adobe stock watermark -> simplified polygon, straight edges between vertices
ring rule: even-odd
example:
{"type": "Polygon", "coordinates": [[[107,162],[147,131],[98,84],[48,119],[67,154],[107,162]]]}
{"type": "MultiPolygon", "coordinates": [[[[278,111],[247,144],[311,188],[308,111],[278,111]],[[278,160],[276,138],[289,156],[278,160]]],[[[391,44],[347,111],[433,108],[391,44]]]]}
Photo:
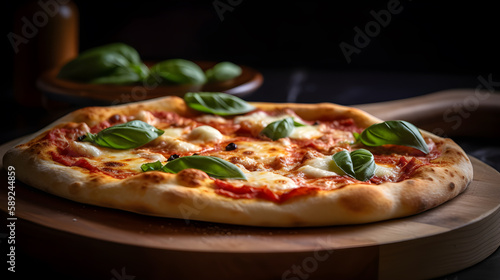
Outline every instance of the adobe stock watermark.
{"type": "Polygon", "coordinates": [[[372,39],[378,36],[381,32],[382,28],[386,28],[390,24],[392,20],[392,16],[400,13],[404,10],[399,0],[390,0],[387,4],[386,9],[382,9],[377,12],[374,10],[370,10],[370,14],[374,20],[369,21],[365,24],[363,29],[357,26],[356,25],[353,29],[355,33],[353,38],[353,42],[352,44],[342,41],[339,46],[348,64],[353,60],[351,58],[352,55],[360,53],[362,49],[366,48],[370,43],[372,39]]]}
{"type": "Polygon", "coordinates": [[[126,269],[125,267],[122,267],[120,272],[119,272],[115,269],[113,269],[110,271],[113,276],[111,279],[112,280],[134,280],[136,276],[127,274],[126,269]]]}
{"type": "MultiPolygon", "coordinates": [[[[500,87],[500,82],[493,81],[493,76],[490,72],[486,78],[480,75],[477,77],[478,83],[473,94],[466,97],[461,101],[454,104],[449,108],[443,112],[443,121],[446,123],[451,124],[451,130],[457,130],[461,126],[464,120],[468,118],[479,108],[480,102],[487,100],[495,91],[495,87],[500,87]]],[[[433,130],[432,133],[442,137],[447,137],[443,128],[439,127],[433,130]]]]}
{"type": "Polygon", "coordinates": [[[21,34],[17,34],[13,32],[8,32],[7,37],[16,55],[19,51],[19,46],[22,44],[28,44],[30,39],[33,39],[39,33],[39,29],[42,28],[48,24],[49,20],[61,12],[61,6],[69,2],[69,0],[39,0],[37,3],[40,9],[37,11],[29,18],[25,16],[21,17],[22,26],[21,29],[21,34]]]}
{"type": "Polygon", "coordinates": [[[134,102],[139,101],[146,99],[149,90],[152,90],[156,88],[161,85],[162,78],[157,75],[151,75],[152,79],[145,79],[142,83],[142,85],[137,85],[132,88],[130,93],[124,93],[120,94],[120,97],[112,101],[110,105],[118,105],[118,104],[134,102]]]}
{"type": "Polygon", "coordinates": [[[212,4],[221,22],[224,21],[224,13],[229,12],[234,12],[232,11],[244,1],[242,0],[216,0],[212,2],[212,4]]]}
{"type": "Polygon", "coordinates": [[[319,245],[310,256],[305,257],[300,263],[292,264],[289,269],[285,270],[282,275],[281,280],[302,280],[309,279],[313,273],[317,271],[321,264],[325,262],[333,253],[334,251],[329,244],[331,244],[330,239],[330,235],[326,238],[317,240],[319,245]]]}
{"type": "Polygon", "coordinates": [[[203,199],[197,196],[192,196],[192,202],[189,204],[185,203],[181,203],[178,207],[179,210],[182,217],[187,225],[189,225],[192,218],[192,217],[197,215],[207,207],[209,203],[209,201],[205,199],[203,199]]]}

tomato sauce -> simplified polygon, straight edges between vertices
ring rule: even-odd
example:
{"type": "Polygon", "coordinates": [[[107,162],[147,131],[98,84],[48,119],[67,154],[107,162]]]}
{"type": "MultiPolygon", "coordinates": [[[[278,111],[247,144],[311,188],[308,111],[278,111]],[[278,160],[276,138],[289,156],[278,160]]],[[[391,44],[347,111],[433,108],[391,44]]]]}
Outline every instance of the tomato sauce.
{"type": "Polygon", "coordinates": [[[278,203],[282,203],[294,197],[311,194],[317,192],[320,188],[312,187],[301,187],[287,191],[283,193],[276,193],[271,190],[266,186],[262,187],[254,187],[245,185],[240,187],[237,187],[225,181],[217,179],[214,181],[215,185],[215,192],[218,194],[237,199],[247,199],[258,198],[278,203]]]}

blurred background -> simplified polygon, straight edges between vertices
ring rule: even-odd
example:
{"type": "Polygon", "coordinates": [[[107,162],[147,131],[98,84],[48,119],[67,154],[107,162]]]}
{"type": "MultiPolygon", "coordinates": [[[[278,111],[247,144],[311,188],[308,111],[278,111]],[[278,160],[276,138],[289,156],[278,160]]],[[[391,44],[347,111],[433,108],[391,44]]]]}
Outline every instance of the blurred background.
{"type": "MultiPolygon", "coordinates": [[[[79,14],[79,51],[112,42],[124,42],[136,48],[144,59],[153,60],[176,58],[211,60],[229,60],[237,63],[249,65],[271,75],[277,70],[300,71],[311,71],[338,72],[336,78],[323,90],[312,87],[305,89],[316,95],[326,95],[328,100],[349,104],[390,99],[398,96],[391,91],[406,91],[413,94],[418,94],[449,86],[475,86],[477,76],[499,72],[498,64],[500,55],[497,50],[498,26],[497,11],[491,2],[481,1],[468,2],[392,1],[296,1],[202,0],[132,1],[82,1],[74,0],[79,14]],[[356,27],[363,30],[377,19],[372,15],[388,9],[390,5],[395,13],[378,30],[372,24],[370,40],[360,48],[355,45],[356,27]],[[373,92],[373,75],[381,75],[375,78],[395,78],[378,86],[387,91],[363,99],[351,100],[342,95],[346,93],[358,93],[373,92]],[[399,80],[401,73],[417,74],[432,81],[424,85],[414,80],[399,80]],[[357,49],[358,53],[351,53],[349,62],[339,45],[343,42],[357,49]],[[359,76],[343,76],[348,72],[357,72],[359,76]]],[[[6,1],[3,10],[4,58],[7,74],[2,76],[4,87],[12,85],[15,52],[8,35],[20,21],[14,13],[28,3],[68,3],[69,1],[46,0],[26,1],[6,1]]],[[[284,86],[262,85],[273,86],[273,101],[283,101],[286,90],[284,86]]],[[[32,22],[35,11],[24,15],[32,22]]],[[[29,45],[35,38],[18,46],[29,45]]],[[[300,101],[308,101],[301,97],[300,101]]]]}
{"type": "Polygon", "coordinates": [[[34,82],[39,74],[51,67],[51,63],[60,62],[90,48],[114,42],[123,42],[135,48],[144,60],[158,61],[173,58],[182,58],[191,60],[228,61],[252,67],[264,75],[264,83],[255,91],[243,97],[250,101],[291,102],[331,102],[347,105],[361,104],[407,98],[454,88],[475,88],[481,85],[478,76],[489,80],[492,87],[500,87],[500,54],[497,47],[498,27],[497,11],[490,2],[431,2],[403,0],[367,1],[301,1],[197,0],[141,1],[26,0],[3,3],[4,65],[1,94],[3,119],[9,118],[11,112],[20,112],[2,135],[1,142],[21,136],[38,129],[69,110],[44,105],[39,96],[33,96],[28,88],[35,88],[34,82]]]}
{"type": "Polygon", "coordinates": [[[123,42],[135,48],[144,60],[158,61],[173,58],[182,58],[191,60],[228,61],[252,67],[263,74],[264,82],[256,91],[243,97],[250,101],[291,102],[331,102],[347,105],[361,104],[407,98],[453,88],[475,88],[480,85],[479,76],[500,82],[500,54],[497,49],[498,27],[497,11],[490,2],[431,2],[403,0],[367,1],[306,1],[192,0],[144,1],[23,0],[3,3],[3,25],[4,73],[2,77],[2,118],[9,118],[11,112],[20,112],[2,135],[1,142],[35,131],[71,109],[62,110],[58,107],[44,105],[38,96],[32,94],[37,76],[51,66],[90,48],[114,42],[123,42]]]}

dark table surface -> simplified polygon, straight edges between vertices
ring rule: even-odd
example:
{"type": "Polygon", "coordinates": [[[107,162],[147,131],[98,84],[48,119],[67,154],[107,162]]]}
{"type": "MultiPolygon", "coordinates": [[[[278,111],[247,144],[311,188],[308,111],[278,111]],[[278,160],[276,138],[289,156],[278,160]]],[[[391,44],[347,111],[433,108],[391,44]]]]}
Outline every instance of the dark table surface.
{"type": "MultiPolygon", "coordinates": [[[[259,69],[263,74],[265,83],[256,91],[241,98],[250,101],[289,102],[309,103],[324,102],[331,102],[346,105],[352,105],[401,99],[418,96],[448,89],[461,88],[476,88],[479,83],[477,75],[461,76],[439,74],[368,72],[336,72],[303,68],[289,69],[276,69],[259,69]]],[[[47,108],[24,108],[16,103],[10,91],[4,93],[0,107],[2,119],[11,121],[4,122],[2,133],[0,137],[0,144],[36,131],[62,115],[79,107],[78,104],[47,110],[47,108]]],[[[500,171],[500,141],[483,137],[455,137],[454,140],[463,147],[466,152],[500,171]]],[[[479,263],[469,268],[438,278],[452,280],[500,279],[500,252],[498,248],[491,256],[479,263]]],[[[35,267],[38,271],[37,276],[48,276],[47,273],[51,273],[52,279],[59,279],[57,273],[53,271],[48,272],[36,266],[36,260],[32,259],[27,256],[18,256],[20,267],[35,267]]],[[[6,228],[0,230],[0,245],[5,246],[4,237],[6,228]]],[[[6,252],[2,248],[2,256],[6,252]]]]}

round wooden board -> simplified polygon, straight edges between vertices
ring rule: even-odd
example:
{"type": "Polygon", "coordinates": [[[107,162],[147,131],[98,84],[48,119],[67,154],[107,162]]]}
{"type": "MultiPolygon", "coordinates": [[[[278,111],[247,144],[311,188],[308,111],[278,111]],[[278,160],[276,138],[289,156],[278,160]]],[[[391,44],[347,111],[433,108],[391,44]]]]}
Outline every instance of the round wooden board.
{"type": "MultiPolygon", "coordinates": [[[[429,211],[410,217],[363,225],[310,228],[262,228],[209,223],[188,220],[190,211],[201,211],[197,209],[187,209],[185,220],[152,217],[77,203],[47,194],[16,181],[15,188],[15,209],[17,246],[40,261],[43,265],[88,279],[110,279],[114,276],[128,276],[141,279],[270,279],[427,279],[455,272],[480,262],[500,247],[500,173],[473,157],[474,180],[467,190],[455,199],[429,211]]],[[[0,196],[0,206],[3,216],[7,216],[8,194],[5,186],[0,196]]],[[[1,157],[13,142],[0,146],[1,157]]],[[[2,170],[1,182],[7,182],[7,172],[2,170]]]]}

